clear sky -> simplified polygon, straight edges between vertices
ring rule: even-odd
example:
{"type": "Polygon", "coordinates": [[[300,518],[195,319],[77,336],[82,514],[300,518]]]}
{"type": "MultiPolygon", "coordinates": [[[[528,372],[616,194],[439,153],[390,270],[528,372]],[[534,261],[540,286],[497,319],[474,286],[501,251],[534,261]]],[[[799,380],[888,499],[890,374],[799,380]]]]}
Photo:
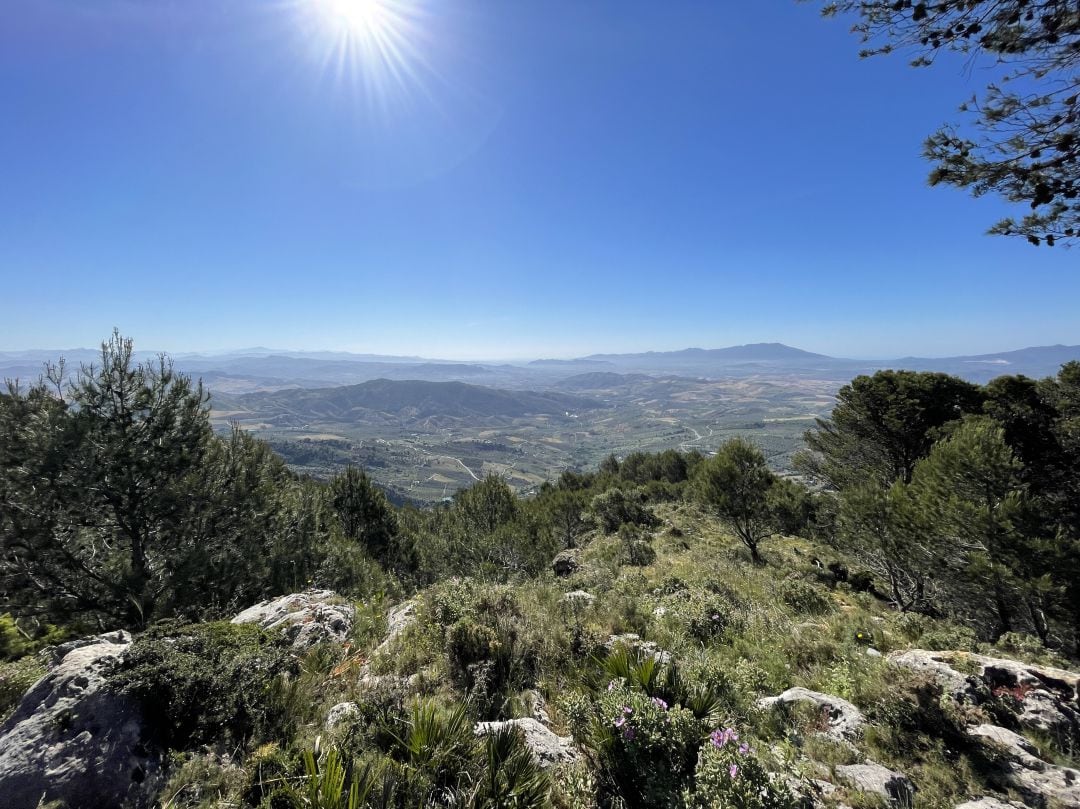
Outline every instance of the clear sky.
{"type": "Polygon", "coordinates": [[[1006,209],[998,201],[926,186],[921,141],[988,78],[955,62],[913,71],[902,56],[860,61],[848,21],[820,20],[816,4],[781,0],[673,2],[525,0],[6,0],[0,32],[0,349],[92,347],[117,326],[143,349],[216,350],[256,345],[469,358],[553,356],[773,341],[844,356],[947,355],[1080,340],[1078,254],[981,235],[1006,209]]]}

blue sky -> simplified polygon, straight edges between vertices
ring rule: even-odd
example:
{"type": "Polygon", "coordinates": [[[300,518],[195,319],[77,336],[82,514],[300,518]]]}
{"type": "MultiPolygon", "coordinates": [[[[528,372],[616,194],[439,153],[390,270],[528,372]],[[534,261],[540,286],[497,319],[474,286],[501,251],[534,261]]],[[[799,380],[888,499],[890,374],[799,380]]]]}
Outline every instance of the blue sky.
{"type": "Polygon", "coordinates": [[[141,347],[183,352],[260,345],[465,358],[515,358],[777,341],[844,356],[947,355],[1080,340],[1077,254],[982,235],[1007,209],[997,201],[926,186],[921,141],[988,78],[953,61],[918,72],[901,56],[861,61],[847,22],[820,20],[816,4],[790,0],[655,2],[382,0],[393,20],[391,62],[370,56],[370,29],[358,32],[329,0],[8,0],[0,33],[0,278],[4,301],[0,349],[91,346],[117,325],[141,347]]]}

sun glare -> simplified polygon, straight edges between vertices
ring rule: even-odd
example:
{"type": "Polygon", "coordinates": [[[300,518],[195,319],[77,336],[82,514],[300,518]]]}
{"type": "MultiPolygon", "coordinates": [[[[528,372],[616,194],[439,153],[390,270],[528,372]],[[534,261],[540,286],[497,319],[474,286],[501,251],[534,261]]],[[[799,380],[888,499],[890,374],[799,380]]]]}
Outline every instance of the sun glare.
{"type": "Polygon", "coordinates": [[[384,0],[315,0],[320,4],[322,13],[326,16],[328,24],[340,27],[342,34],[364,38],[378,38],[386,35],[387,29],[393,25],[393,16],[384,0]]]}
{"type": "Polygon", "coordinates": [[[403,96],[421,82],[427,66],[417,46],[422,38],[420,0],[306,0],[317,19],[326,68],[334,73],[338,79],[349,81],[359,79],[372,99],[384,103],[393,95],[403,96]]]}

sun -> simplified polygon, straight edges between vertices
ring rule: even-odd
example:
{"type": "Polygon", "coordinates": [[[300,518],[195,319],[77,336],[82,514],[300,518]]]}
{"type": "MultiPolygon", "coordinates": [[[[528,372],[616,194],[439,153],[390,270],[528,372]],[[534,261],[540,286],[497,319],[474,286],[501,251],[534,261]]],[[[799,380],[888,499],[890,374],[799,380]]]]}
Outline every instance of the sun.
{"type": "Polygon", "coordinates": [[[321,51],[324,70],[343,84],[362,87],[369,101],[384,107],[396,99],[399,103],[422,88],[430,70],[421,48],[425,41],[425,0],[301,0],[316,24],[312,32],[312,43],[321,51]]]}
{"type": "Polygon", "coordinates": [[[383,38],[392,31],[395,21],[391,5],[387,0],[314,0],[329,27],[338,29],[338,33],[348,36],[366,39],[378,39],[383,38]]]}

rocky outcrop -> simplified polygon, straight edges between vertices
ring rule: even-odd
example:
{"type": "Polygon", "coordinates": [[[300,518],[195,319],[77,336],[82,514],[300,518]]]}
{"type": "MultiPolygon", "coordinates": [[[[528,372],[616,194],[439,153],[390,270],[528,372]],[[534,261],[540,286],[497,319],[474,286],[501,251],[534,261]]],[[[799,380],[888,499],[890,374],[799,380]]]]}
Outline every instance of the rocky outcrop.
{"type": "Polygon", "coordinates": [[[913,783],[902,773],[890,770],[882,765],[870,762],[864,764],[840,765],[835,768],[837,778],[841,783],[860,792],[880,797],[894,807],[911,807],[915,791],[913,783]]]}
{"type": "Polygon", "coordinates": [[[967,801],[956,806],[955,809],[1025,809],[1024,805],[1013,801],[1004,801],[994,797],[985,796],[974,800],[967,801]]]}
{"type": "Polygon", "coordinates": [[[558,553],[554,558],[551,565],[554,574],[559,577],[564,577],[572,575],[579,567],[579,553],[577,549],[567,549],[558,553]]]}
{"type": "Polygon", "coordinates": [[[779,695],[760,699],[757,706],[768,711],[779,705],[788,705],[800,703],[818,706],[827,717],[829,727],[825,734],[841,742],[850,742],[857,738],[861,733],[866,721],[863,715],[855,705],[841,698],[799,687],[795,687],[787,690],[779,695]]]}
{"type": "Polygon", "coordinates": [[[34,809],[41,799],[64,801],[68,806],[94,809],[124,805],[145,806],[160,784],[160,767],[157,753],[143,745],[144,729],[140,712],[130,701],[107,688],[106,677],[109,668],[131,645],[131,636],[125,632],[116,632],[69,643],[52,651],[53,667],[23,697],[13,714],[0,728],[0,802],[8,809],[34,809]]]}
{"type": "Polygon", "coordinates": [[[958,653],[952,652],[940,652],[921,650],[909,650],[890,654],[887,659],[890,663],[925,675],[939,684],[945,694],[960,702],[979,702],[989,696],[988,691],[977,677],[959,672],[950,663],[958,653]]]}
{"type": "Polygon", "coordinates": [[[261,602],[243,611],[232,619],[233,624],[253,623],[264,629],[277,629],[283,631],[292,642],[294,648],[303,650],[325,641],[343,643],[351,630],[355,614],[355,609],[329,590],[309,590],[261,602]]]}
{"type": "Polygon", "coordinates": [[[983,740],[998,756],[1005,784],[1017,790],[1030,805],[1039,807],[1080,806],[1080,770],[1057,766],[1043,761],[1034,746],[1023,736],[1007,729],[992,725],[980,725],[968,731],[971,736],[983,740]]]}
{"type": "Polygon", "coordinates": [[[1021,728],[1047,733],[1056,738],[1070,738],[1080,744],[1080,706],[1077,701],[1077,690],[1080,683],[1080,675],[1061,669],[1025,663],[1013,660],[959,652],[911,650],[888,656],[893,664],[925,673],[941,685],[945,694],[958,701],[979,704],[996,695],[1010,698],[1016,703],[1016,721],[1021,728]],[[956,668],[961,667],[973,673],[964,674],[956,668]]]}
{"type": "Polygon", "coordinates": [[[338,703],[331,707],[327,714],[324,724],[325,729],[331,731],[335,729],[359,713],[359,708],[356,702],[346,702],[338,703]]]}
{"type": "Polygon", "coordinates": [[[475,727],[475,733],[478,737],[497,732],[507,727],[516,727],[522,731],[524,743],[542,767],[547,768],[566,763],[571,763],[577,760],[577,752],[570,737],[560,737],[535,718],[522,718],[498,722],[480,722],[475,727]]]}

